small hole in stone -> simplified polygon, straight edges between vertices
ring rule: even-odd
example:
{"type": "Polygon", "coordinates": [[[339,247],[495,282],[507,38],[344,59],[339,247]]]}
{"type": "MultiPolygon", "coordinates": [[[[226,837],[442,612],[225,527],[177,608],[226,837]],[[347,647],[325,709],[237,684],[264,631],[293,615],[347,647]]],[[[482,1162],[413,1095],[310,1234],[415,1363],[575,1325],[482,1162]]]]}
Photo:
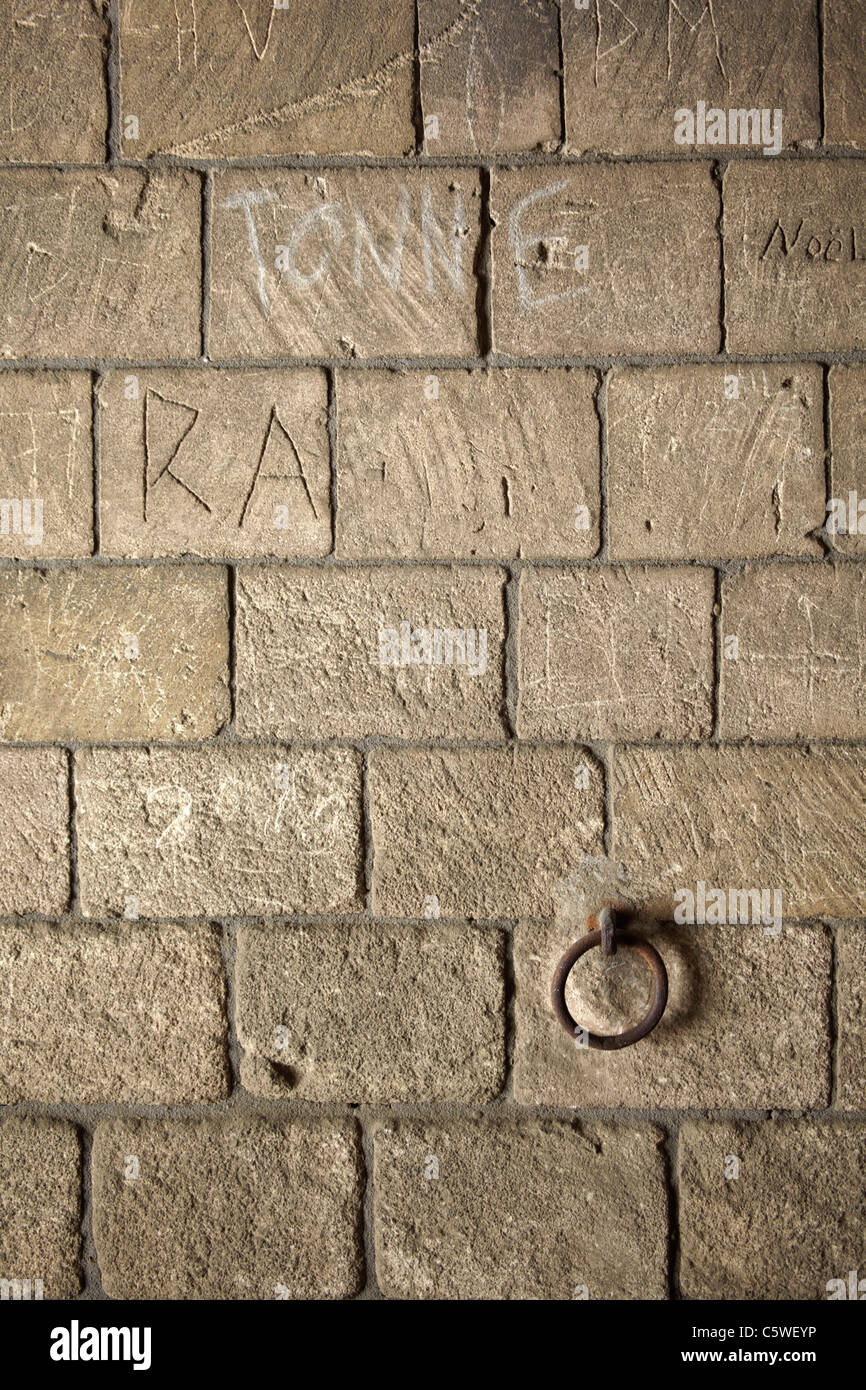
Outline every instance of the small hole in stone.
{"type": "Polygon", "coordinates": [[[295,1067],[284,1063],[270,1061],[268,1063],[273,1081],[282,1089],[294,1089],[299,1085],[302,1073],[295,1067]]]}

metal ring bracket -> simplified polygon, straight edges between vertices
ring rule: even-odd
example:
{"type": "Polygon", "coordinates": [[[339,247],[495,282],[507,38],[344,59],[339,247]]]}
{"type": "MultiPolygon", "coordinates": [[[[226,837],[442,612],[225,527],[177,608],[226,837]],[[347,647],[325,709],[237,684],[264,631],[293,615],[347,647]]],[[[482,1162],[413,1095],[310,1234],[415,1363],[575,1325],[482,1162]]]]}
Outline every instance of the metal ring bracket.
{"type": "Polygon", "coordinates": [[[633,1044],[649,1034],[662,1017],[668,998],[668,981],[666,968],[660,954],[650,942],[630,932],[616,930],[612,910],[604,908],[597,919],[589,918],[590,931],[567,950],[557,965],[551,984],[551,1001],[558,1020],[571,1038],[585,1038],[587,1047],[606,1051],[617,1050],[633,1044]],[[618,945],[635,950],[650,967],[653,979],[653,996],[648,1010],[636,1024],[619,1034],[596,1034],[584,1028],[572,1017],[565,1000],[566,982],[574,966],[581,957],[594,947],[601,946],[606,955],[614,954],[618,945]]]}

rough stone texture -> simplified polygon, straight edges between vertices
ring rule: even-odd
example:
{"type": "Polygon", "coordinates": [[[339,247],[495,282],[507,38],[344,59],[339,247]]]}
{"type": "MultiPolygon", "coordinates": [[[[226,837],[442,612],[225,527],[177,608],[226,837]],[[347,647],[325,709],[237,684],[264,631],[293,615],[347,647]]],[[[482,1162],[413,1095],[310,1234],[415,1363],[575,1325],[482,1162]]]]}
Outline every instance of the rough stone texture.
{"type": "Polygon", "coordinates": [[[781,554],[820,555],[820,544],[809,534],[823,527],[825,507],[822,370],[818,365],[722,365],[614,370],[608,382],[606,396],[607,419],[610,553],[613,559],[735,558],[781,554]]]}
{"type": "Polygon", "coordinates": [[[573,572],[548,567],[522,570],[519,585],[519,682],[518,733],[525,738],[702,738],[711,733],[714,644],[712,617],[716,578],[710,569],[611,569],[573,572]]]}
{"type": "Polygon", "coordinates": [[[31,1281],[30,1299],[36,1292],[32,1281],[42,1280],[44,1298],[73,1299],[80,1291],[80,1152],[78,1135],[72,1124],[54,1120],[5,1116],[0,1121],[0,1279],[31,1281]]]}
{"type": "Polygon", "coordinates": [[[825,0],[823,7],[823,73],[825,108],[825,140],[831,144],[853,145],[863,149],[866,144],[866,48],[864,44],[864,15],[863,0],[825,0]]]}
{"type": "Polygon", "coordinates": [[[102,162],[106,156],[107,100],[104,79],[105,28],[102,17],[102,5],[95,0],[54,0],[44,7],[32,5],[28,0],[9,0],[0,13],[0,160],[28,162],[102,162]]]}
{"type": "Polygon", "coordinates": [[[237,723],[241,735],[315,738],[377,735],[399,737],[503,737],[504,570],[473,567],[424,568],[298,569],[279,571],[269,568],[240,571],[237,586],[237,723]]]}
{"type": "Polygon", "coordinates": [[[480,181],[476,170],[339,168],[319,171],[251,169],[216,174],[213,207],[213,278],[210,348],[212,358],[287,356],[375,357],[383,354],[416,356],[472,354],[477,348],[475,261],[480,227],[480,181]]]}
{"type": "Polygon", "coordinates": [[[589,751],[579,746],[546,747],[518,745],[506,749],[486,748],[429,751],[380,748],[370,754],[368,783],[374,856],[373,910],[389,916],[421,917],[432,898],[443,916],[489,918],[551,915],[553,884],[579,855],[600,849],[602,833],[602,771],[589,751]]]}
{"type": "Polygon", "coordinates": [[[222,569],[117,568],[1,572],[0,578],[0,736],[8,740],[127,740],[148,738],[198,739],[216,733],[229,716],[227,580],[222,569]]]}
{"type": "Polygon", "coordinates": [[[779,565],[768,568],[749,567],[741,574],[724,577],[722,592],[723,641],[738,637],[738,659],[723,659],[721,666],[721,737],[782,738],[862,738],[866,733],[863,632],[866,613],[866,575],[852,565],[779,565]]]}
{"type": "Polygon", "coordinates": [[[7,358],[144,356],[198,357],[200,347],[200,176],[193,172],[116,169],[109,171],[6,170],[0,172],[0,275],[5,291],[0,330],[0,355],[7,358]]]}
{"type": "Polygon", "coordinates": [[[598,549],[599,499],[599,427],[594,405],[595,375],[577,370],[496,371],[414,373],[340,371],[337,381],[338,454],[338,505],[336,551],[342,557],[504,558],[554,556],[585,558],[598,549]]]}
{"type": "Polygon", "coordinates": [[[862,833],[866,784],[866,760],[862,749],[825,747],[812,750],[779,745],[664,748],[636,747],[617,749],[613,762],[613,855],[635,876],[630,900],[657,918],[672,921],[675,891],[685,887],[694,892],[699,881],[724,888],[780,889],[785,919],[855,916],[866,907],[866,866],[862,833]]]}
{"type": "Polygon", "coordinates": [[[4,981],[4,1004],[0,1020],[0,1102],[35,1101],[182,1103],[217,1100],[227,1094],[225,994],[218,932],[209,926],[184,928],[124,925],[113,927],[37,924],[0,927],[0,968],[4,981]]]}
{"type": "Polygon", "coordinates": [[[551,151],[559,145],[561,137],[559,30],[558,6],[550,0],[419,0],[420,79],[426,153],[432,155],[504,153],[539,148],[551,151]]]}
{"type": "Polygon", "coordinates": [[[693,165],[656,163],[494,171],[491,177],[493,282],[493,334],[495,351],[513,355],[589,355],[613,353],[717,352],[719,344],[719,258],[715,226],[719,211],[719,196],[708,164],[693,165]],[[585,251],[586,268],[579,268],[585,251]]]}
{"type": "Polygon", "coordinates": [[[22,559],[42,557],[84,557],[92,551],[93,471],[91,436],[91,382],[86,373],[22,372],[0,372],[0,490],[0,555],[22,559]]]}
{"type": "MultiPolygon", "coordinates": [[[[697,0],[691,4],[672,4],[662,0],[630,0],[624,4],[603,0],[578,10],[570,0],[562,5],[567,139],[570,150],[628,154],[689,152],[674,139],[676,110],[688,108],[695,113],[697,98],[704,101],[707,109],[782,109],[782,145],[819,140],[820,112],[817,20],[814,6],[790,6],[790,0],[768,0],[757,8],[734,0],[697,0]]],[[[727,153],[731,146],[694,145],[696,152],[712,155],[727,153]]]]}
{"type": "Polygon", "coordinates": [[[834,547],[847,554],[866,555],[866,366],[832,367],[829,374],[829,404],[832,451],[832,499],[842,506],[841,516],[834,507],[828,515],[828,523],[833,520],[834,532],[829,538],[834,547]]]}
{"type": "Polygon", "coordinates": [[[0,747],[0,801],[7,809],[0,822],[0,916],[29,913],[60,914],[67,908],[70,893],[68,768],[66,755],[57,749],[10,749],[0,747]]]}
{"type": "Polygon", "coordinates": [[[238,1037],[242,1047],[241,1080],[248,1090],[267,1096],[295,1096],[316,1101],[485,1101],[500,1091],[504,1075],[504,940],[499,932],[444,926],[390,928],[367,924],[281,928],[240,928],[237,961],[238,1037]]]}
{"type": "Polygon", "coordinates": [[[100,536],[102,553],[126,557],[196,554],[206,556],[321,556],[331,550],[330,470],[327,425],[327,381],[320,371],[213,371],[186,368],[170,371],[138,369],[134,372],[110,372],[99,387],[100,470],[100,536]]]}
{"type": "Polygon", "coordinates": [[[86,750],[76,758],[77,819],[82,912],[90,917],[117,916],[136,910],[142,918],[223,914],[286,914],[297,911],[353,910],[360,906],[360,760],[354,750],[212,745],[198,749],[86,750]]]}
{"type": "Polygon", "coordinates": [[[195,0],[122,0],[120,11],[121,94],[122,116],[139,116],[139,139],[124,141],[124,155],[138,159],[155,153],[223,157],[309,153],[326,154],[364,153],[396,156],[414,153],[413,94],[414,7],[411,0],[390,0],[386,6],[343,0],[279,8],[270,0],[244,0],[244,4],[195,4],[195,0]]]}
{"type": "Polygon", "coordinates": [[[866,929],[861,925],[840,927],[836,940],[836,987],[837,1059],[837,1105],[844,1109],[866,1111],[866,929]]]}
{"type": "MultiPolygon", "coordinates": [[[[515,940],[516,1000],[515,1099],[525,1105],[757,1108],[826,1106],[830,1098],[830,939],[824,928],[783,926],[779,935],[766,934],[762,925],[669,925],[650,931],[635,926],[661,952],[669,977],[669,1001],[661,1022],[639,1046],[609,1053],[577,1048],[557,1020],[549,1003],[551,977],[563,953],[581,931],[559,920],[543,931],[537,924],[519,926],[515,940]]],[[[598,1033],[619,1032],[640,1019],[651,998],[650,969],[634,952],[622,948],[608,964],[597,949],[584,958],[571,974],[565,998],[574,1019],[598,1033]]]]}
{"type": "MultiPolygon", "coordinates": [[[[7,0],[0,18],[0,935],[0,1110],[112,1124],[79,1207],[78,1139],[44,1121],[10,1158],[1,1121],[0,1276],[38,1278],[65,1240],[67,1283],[101,1297],[91,1215],[107,1294],[189,1297],[689,1297],[692,1263],[680,1288],[676,1138],[685,1116],[782,1114],[865,1129],[866,733],[860,713],[860,567],[866,552],[866,374],[864,0],[314,0],[7,0]],[[622,1054],[580,1053],[551,1016],[552,966],[603,901],[638,905],[670,968],[671,1002],[654,1036],[622,1054]],[[782,117],[779,159],[740,145],[752,114],[782,117]],[[686,889],[710,907],[711,925],[671,923],[686,889]],[[713,106],[734,119],[718,146],[703,139],[713,106]],[[39,1164],[58,1134],[70,1137],[70,1164],[39,1164]],[[699,143],[676,143],[692,110],[699,143]]],[[[770,1285],[788,1278],[790,1243],[831,1253],[824,1276],[796,1294],[814,1298],[866,1257],[835,1239],[834,1221],[863,1234],[862,1153],[842,1173],[816,1159],[803,1196],[770,1129],[757,1203],[730,1240],[697,1217],[710,1291],[766,1258],[770,1285]]],[[[633,1017],[647,990],[636,956],[582,961],[570,999],[603,1032],[633,1017]]]]}
{"type": "Polygon", "coordinates": [[[591,1298],[665,1298],[667,1220],[660,1131],[653,1127],[593,1127],[583,1132],[571,1126],[525,1120],[518,1122],[451,1121],[446,1124],[394,1121],[375,1132],[375,1238],[378,1281],[386,1296],[408,1298],[482,1299],[572,1299],[581,1285],[591,1298]],[[438,1177],[426,1176],[435,1171],[430,1159],[438,1160],[438,1177]]]}
{"type": "Polygon", "coordinates": [[[94,1137],[94,1234],[106,1293],[115,1298],[208,1299],[339,1298],[354,1295],[362,1281],[363,1257],[360,1235],[361,1155],[354,1121],[317,1122],[298,1117],[286,1122],[238,1116],[198,1122],[120,1119],[99,1124],[94,1137]],[[124,1176],[127,1156],[138,1158],[139,1177],[131,1181],[124,1176]]]}
{"type": "Polygon", "coordinates": [[[753,160],[729,165],[723,179],[724,210],[725,310],[728,350],[737,353],[803,353],[826,350],[859,350],[866,347],[866,282],[862,264],[866,257],[866,170],[856,161],[811,161],[795,164],[753,160]]]}
{"type": "Polygon", "coordinates": [[[825,1300],[829,1280],[847,1279],[849,1271],[862,1265],[863,1233],[866,1205],[862,1175],[866,1164],[866,1128],[802,1121],[767,1121],[760,1123],[687,1121],[681,1129],[679,1143],[679,1189],[682,1291],[685,1298],[825,1300]],[[739,1159],[739,1177],[725,1178],[726,1156],[739,1159]]]}

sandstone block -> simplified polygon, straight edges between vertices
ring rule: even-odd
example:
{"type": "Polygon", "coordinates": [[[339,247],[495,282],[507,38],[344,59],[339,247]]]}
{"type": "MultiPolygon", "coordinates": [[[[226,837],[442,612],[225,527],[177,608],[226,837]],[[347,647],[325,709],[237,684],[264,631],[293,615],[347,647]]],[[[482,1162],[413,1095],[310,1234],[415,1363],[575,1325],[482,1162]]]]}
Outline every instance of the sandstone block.
{"type": "Polygon", "coordinates": [[[241,570],[238,579],[238,727],[244,735],[317,738],[377,735],[397,737],[499,737],[503,736],[504,594],[505,571],[472,567],[428,568],[298,569],[280,571],[270,568],[241,570]]]}
{"type": "Polygon", "coordinates": [[[866,1128],[784,1119],[754,1123],[726,1121],[684,1123],[679,1138],[681,1285],[685,1298],[825,1300],[833,1291],[832,1280],[843,1280],[861,1263],[864,1213],[863,1169],[866,1162],[866,1128]]]}
{"type": "Polygon", "coordinates": [[[252,1116],[197,1121],[116,1119],[100,1123],[93,1138],[94,1233],[105,1290],[114,1298],[310,1299],[350,1297],[362,1281],[363,1257],[360,1234],[361,1158],[356,1128],[352,1121],[272,1121],[252,1116]]]}
{"type": "Polygon", "coordinates": [[[174,917],[273,914],[357,909],[361,904],[361,818],[359,757],[353,750],[213,745],[196,749],[87,749],[77,757],[76,790],[82,909],[85,916],[174,917]]]}
{"type": "Polygon", "coordinates": [[[0,555],[23,559],[42,557],[83,557],[91,554],[93,539],[93,467],[91,437],[91,382],[86,373],[10,372],[0,373],[0,472],[4,496],[0,500],[0,555]]]}
{"type": "Polygon", "coordinates": [[[480,1101],[490,1099],[501,1087],[504,1071],[504,943],[499,933],[438,925],[394,929],[367,922],[350,926],[332,925],[279,929],[269,925],[240,928],[237,969],[238,1033],[242,1048],[241,1079],[248,1090],[268,1096],[292,1095],[316,1101],[480,1101]]]}
{"type": "Polygon", "coordinates": [[[562,5],[567,137],[570,150],[626,154],[701,152],[716,156],[744,144],[783,148],[820,139],[820,96],[817,19],[814,9],[792,9],[786,0],[769,0],[758,9],[731,0],[669,5],[663,0],[631,0],[625,5],[605,0],[595,6],[562,5]],[[701,99],[706,122],[702,141],[697,97],[701,99]],[[689,110],[694,119],[688,144],[689,126],[679,113],[689,110]],[[758,113],[757,131],[750,115],[758,113]],[[719,128],[717,111],[726,117],[719,128]],[[780,125],[778,142],[772,137],[780,125]]]}
{"type": "Polygon", "coordinates": [[[111,740],[203,738],[215,733],[229,718],[227,578],[221,569],[200,567],[195,569],[101,567],[87,569],[2,571],[0,579],[0,732],[8,740],[111,740]]]}
{"type": "Polygon", "coordinates": [[[810,534],[823,526],[825,503],[822,372],[818,365],[729,365],[614,370],[607,385],[609,520],[610,554],[615,559],[705,559],[777,555],[820,555],[820,544],[810,534]]]}
{"type": "Polygon", "coordinates": [[[68,765],[66,754],[56,749],[22,749],[0,748],[0,798],[8,810],[0,822],[0,915],[35,913],[60,914],[67,909],[70,893],[68,765]]]}
{"type": "Polygon", "coordinates": [[[728,165],[723,182],[724,219],[725,311],[728,350],[737,353],[804,353],[828,350],[859,350],[866,346],[866,280],[862,268],[866,255],[866,222],[862,211],[866,200],[866,172],[857,161],[811,161],[799,163],[749,160],[728,165]]]}
{"type": "Polygon", "coordinates": [[[562,169],[530,168],[492,173],[493,338],[495,351],[519,357],[535,354],[588,356],[621,353],[717,352],[719,344],[719,260],[716,227],[720,202],[708,163],[594,164],[562,169]]]}
{"type": "Polygon", "coordinates": [[[864,908],[864,867],[861,831],[866,793],[866,764],[860,748],[821,747],[811,750],[778,744],[770,746],[706,746],[676,749],[633,746],[616,750],[612,779],[613,817],[613,855],[634,877],[632,900],[661,920],[673,921],[676,891],[686,889],[696,895],[698,882],[723,889],[779,891],[783,919],[860,916],[864,908]]]}
{"type": "Polygon", "coordinates": [[[504,153],[538,148],[554,150],[561,140],[559,73],[559,18],[556,5],[547,0],[527,4],[520,0],[483,0],[482,4],[467,5],[457,0],[419,0],[420,77],[426,154],[435,155],[504,153]]]}
{"type": "Polygon", "coordinates": [[[373,888],[374,910],[389,916],[504,917],[551,915],[555,884],[579,856],[602,847],[602,771],[591,754],[579,745],[550,747],[519,745],[511,747],[424,751],[380,748],[370,754],[369,796],[374,855],[373,888]]]}
{"type": "Polygon", "coordinates": [[[866,731],[866,706],[861,682],[862,666],[859,654],[866,589],[866,577],[853,565],[778,565],[765,568],[749,567],[741,574],[725,576],[722,589],[723,659],[721,665],[721,729],[723,737],[740,738],[860,738],[866,731]],[[726,659],[729,649],[737,659],[726,659]]]}
{"type": "Polygon", "coordinates": [[[594,406],[595,376],[576,370],[498,370],[487,372],[339,372],[337,387],[338,425],[338,497],[337,554],[347,558],[391,557],[446,558],[588,557],[599,547],[599,428],[594,406]]]}
{"type": "Polygon", "coordinates": [[[0,964],[5,982],[6,1000],[0,1022],[0,1100],[7,1105],[21,1100],[90,1103],[121,1101],[182,1104],[222,1099],[227,1093],[225,993],[218,935],[212,927],[137,926],[126,922],[118,926],[32,924],[0,927],[0,964]]]}
{"type": "Polygon", "coordinates": [[[480,188],[478,174],[471,170],[341,168],[315,171],[264,169],[239,170],[216,174],[213,210],[213,278],[210,348],[212,358],[429,356],[473,354],[477,348],[475,258],[480,226],[480,188]]]}
{"type": "Polygon", "coordinates": [[[571,571],[548,567],[522,570],[520,581],[520,697],[517,731],[525,738],[706,738],[712,728],[714,574],[708,569],[606,569],[571,571]]]}
{"type": "Polygon", "coordinates": [[[80,1273],[81,1164],[78,1133],[72,1124],[51,1119],[7,1117],[0,1121],[0,1283],[3,1299],[73,1299],[81,1286],[80,1273]]]}
{"type": "MultiPolygon", "coordinates": [[[[826,930],[816,926],[765,928],[761,925],[668,925],[652,930],[635,926],[662,954],[669,980],[669,1001],[660,1023],[639,1046],[608,1053],[577,1047],[556,1019],[549,1002],[551,977],[566,948],[587,928],[558,922],[546,928],[520,924],[515,941],[517,987],[514,1097],[524,1105],[716,1108],[791,1108],[828,1105],[830,1089],[830,941],[826,930]]],[[[624,947],[608,962],[597,948],[582,959],[569,978],[565,997],[573,1018],[585,1028],[601,1033],[617,1033],[637,1022],[650,1004],[650,968],[633,952],[624,947]]]]}
{"type": "Polygon", "coordinates": [[[0,172],[0,268],[5,289],[0,351],[6,358],[71,357],[198,357],[200,350],[201,181],[197,172],[114,169],[110,171],[7,170],[0,172]]]}
{"type": "Polygon", "coordinates": [[[99,391],[100,461],[100,532],[102,553],[126,558],[193,554],[222,558],[254,556],[318,556],[330,553],[332,537],[326,379],[317,371],[230,371],[137,369],[134,373],[110,372],[101,381],[99,391]]]}
{"type": "Polygon", "coordinates": [[[479,1299],[665,1298],[667,1218],[660,1131],[652,1127],[593,1127],[585,1132],[564,1125],[524,1119],[517,1122],[460,1121],[446,1124],[394,1120],[375,1132],[375,1200],[377,1276],[386,1296],[405,1298],[479,1299]]]}
{"type": "Polygon", "coordinates": [[[367,154],[396,156],[414,153],[415,138],[412,120],[414,8],[410,0],[394,0],[385,7],[348,0],[329,0],[328,5],[195,5],[194,0],[150,0],[144,9],[133,0],[121,0],[120,13],[121,104],[124,123],[134,114],[138,123],[134,139],[124,139],[124,154],[130,158],[162,154],[227,158],[292,154],[367,154]]]}

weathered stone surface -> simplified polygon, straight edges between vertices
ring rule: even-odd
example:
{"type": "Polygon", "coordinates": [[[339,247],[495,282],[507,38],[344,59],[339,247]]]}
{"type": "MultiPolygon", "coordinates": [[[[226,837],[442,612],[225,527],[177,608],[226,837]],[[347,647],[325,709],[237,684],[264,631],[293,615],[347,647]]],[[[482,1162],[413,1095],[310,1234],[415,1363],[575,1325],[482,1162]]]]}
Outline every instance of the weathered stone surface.
{"type": "Polygon", "coordinates": [[[675,140],[676,112],[689,108],[697,119],[697,98],[702,99],[707,115],[714,108],[725,111],[725,136],[720,145],[700,144],[696,118],[693,148],[708,155],[724,154],[739,143],[772,143],[753,134],[751,123],[739,134],[743,110],[766,111],[771,135],[773,111],[782,109],[781,146],[820,139],[820,100],[817,21],[814,8],[792,8],[787,0],[769,0],[759,7],[745,6],[735,0],[698,0],[691,5],[671,4],[663,0],[631,0],[622,6],[610,0],[578,8],[569,2],[562,7],[567,137],[569,150],[629,154],[688,152],[689,146],[675,140]],[[738,112],[732,132],[729,112],[738,112]]]}
{"type": "Polygon", "coordinates": [[[475,259],[480,227],[480,183],[476,170],[339,168],[319,171],[251,169],[216,174],[213,209],[213,281],[210,350],[213,359],[280,356],[375,357],[381,355],[469,355],[477,350],[475,259]]]}
{"type": "Polygon", "coordinates": [[[866,348],[866,277],[862,271],[866,255],[866,170],[856,161],[770,162],[754,160],[729,164],[724,176],[725,313],[728,350],[737,353],[784,353],[866,348]]]}
{"type": "Polygon", "coordinates": [[[6,1118],[0,1119],[0,1281],[30,1281],[30,1288],[3,1290],[3,1297],[36,1297],[40,1291],[35,1281],[42,1281],[41,1297],[53,1299],[73,1299],[80,1291],[80,1152],[78,1135],[72,1124],[43,1118],[6,1118]]]}
{"type": "Polygon", "coordinates": [[[360,1233],[361,1159],[356,1127],[352,1121],[319,1122],[297,1117],[288,1122],[237,1116],[196,1122],[122,1119],[100,1123],[94,1137],[94,1235],[105,1289],[111,1297],[253,1299],[347,1297],[357,1292],[362,1279],[363,1257],[360,1233]],[[137,1159],[138,1177],[126,1178],[131,1156],[137,1159]]]}
{"type": "Polygon", "coordinates": [[[378,735],[398,737],[504,737],[504,570],[473,567],[274,570],[270,568],[241,570],[237,585],[237,723],[242,735],[315,738],[378,735]]]}
{"type": "Polygon", "coordinates": [[[818,365],[723,365],[613,370],[607,386],[609,521],[610,555],[616,559],[737,558],[773,554],[820,555],[820,544],[809,535],[823,526],[825,503],[822,372],[818,365]]]}
{"type": "Polygon", "coordinates": [[[197,554],[207,556],[320,556],[331,550],[330,468],[327,426],[327,381],[320,371],[212,371],[196,369],[111,371],[101,381],[99,391],[100,464],[100,540],[103,553],[125,557],[197,554]]]}
{"type": "Polygon", "coordinates": [[[191,172],[118,169],[107,171],[6,170],[0,173],[0,272],[5,292],[0,341],[0,354],[8,358],[144,356],[198,357],[200,349],[200,175],[191,172]]]}
{"type": "Polygon", "coordinates": [[[70,893],[68,772],[66,754],[56,749],[0,749],[0,800],[7,809],[0,822],[0,916],[27,913],[61,914],[67,908],[70,893]]]}
{"type": "Polygon", "coordinates": [[[866,147],[866,49],[863,42],[864,18],[862,0],[826,0],[823,9],[823,74],[825,109],[825,138],[828,143],[854,145],[860,148],[866,147]]]}
{"type": "Polygon", "coordinates": [[[866,787],[866,759],[861,749],[825,747],[813,750],[781,745],[757,747],[723,745],[679,748],[619,747],[613,759],[613,858],[625,864],[634,878],[630,900],[658,919],[673,921],[674,893],[684,887],[695,893],[698,881],[723,888],[780,890],[784,919],[859,916],[866,905],[866,872],[862,832],[866,787]]]}
{"type": "Polygon", "coordinates": [[[837,1104],[844,1109],[866,1110],[866,933],[861,925],[850,925],[839,928],[836,940],[836,1014],[838,1042],[837,1073],[837,1104]]]}
{"type": "Polygon", "coordinates": [[[562,169],[530,168],[492,173],[493,334],[495,351],[516,356],[627,353],[716,352],[719,345],[719,259],[716,229],[720,201],[708,164],[593,164],[562,169]]]}
{"type": "Polygon", "coordinates": [[[553,556],[582,558],[594,554],[598,546],[599,500],[599,428],[594,406],[595,375],[577,370],[498,370],[490,371],[390,372],[340,371],[337,382],[338,446],[338,506],[336,552],[343,557],[503,558],[553,556]]]}
{"type": "Polygon", "coordinates": [[[832,455],[832,504],[827,519],[828,530],[833,527],[829,538],[835,547],[846,554],[866,555],[866,366],[832,367],[829,374],[829,401],[832,455]]]}
{"type": "MultiPolygon", "coordinates": [[[[546,929],[520,924],[515,938],[516,1002],[515,1099],[526,1105],[757,1108],[826,1106],[830,1098],[830,940],[825,928],[783,926],[778,934],[759,925],[669,925],[650,931],[635,926],[661,952],[669,977],[669,1000],[662,1020],[640,1046],[609,1053],[576,1047],[557,1020],[550,1005],[550,981],[557,964],[575,937],[574,925],[558,921],[546,929]]],[[[571,974],[565,997],[573,1017],[586,1028],[599,1033],[616,1033],[638,1021],[650,1003],[650,969],[632,950],[620,949],[610,963],[596,950],[584,957],[571,974]]]]}
{"type": "Polygon", "coordinates": [[[866,1203],[862,1177],[866,1159],[866,1127],[803,1121],[685,1122],[679,1138],[679,1190],[682,1294],[687,1298],[824,1300],[833,1289],[829,1282],[839,1278],[847,1283],[849,1271],[862,1266],[862,1245],[866,1203]],[[737,1159],[738,1177],[726,1178],[726,1170],[735,1171],[732,1159],[737,1159]]]}
{"type": "Polygon", "coordinates": [[[19,558],[88,556],[92,549],[93,473],[91,434],[91,383],[87,373],[7,372],[0,373],[0,539],[0,555],[19,558]]]}
{"type": "Polygon", "coordinates": [[[710,569],[623,568],[570,571],[549,567],[524,569],[520,575],[519,684],[518,733],[525,738],[702,738],[711,733],[714,644],[712,617],[716,578],[710,569]]]}
{"type": "Polygon", "coordinates": [[[77,756],[76,791],[82,910],[86,916],[182,917],[217,914],[285,914],[297,911],[351,910],[360,906],[361,822],[359,757],[353,750],[213,745],[199,749],[87,750],[77,756]]]}
{"type": "Polygon", "coordinates": [[[195,569],[99,567],[93,569],[2,571],[0,580],[0,734],[8,740],[116,740],[146,738],[203,738],[216,732],[229,716],[227,579],[222,569],[200,567],[195,569]]]}
{"type": "Polygon", "coordinates": [[[861,738],[866,734],[866,693],[863,688],[862,632],[866,615],[866,575],[852,565],[775,565],[771,567],[749,567],[741,574],[724,576],[722,592],[722,624],[725,649],[737,638],[737,659],[723,659],[721,666],[721,732],[723,737],[784,738],[828,737],[861,738]]]}
{"type": "Polygon", "coordinates": [[[245,0],[245,4],[198,6],[191,0],[150,0],[144,8],[134,0],[122,0],[120,11],[121,97],[123,118],[138,116],[138,139],[124,141],[124,154],[132,159],[156,154],[231,156],[362,153],[397,156],[414,152],[413,95],[414,7],[410,0],[391,0],[387,6],[359,5],[353,0],[330,0],[327,5],[274,4],[272,0],[245,0]]]}
{"type": "Polygon", "coordinates": [[[602,833],[602,771],[589,751],[579,746],[545,747],[518,745],[512,747],[425,751],[384,748],[373,750],[369,762],[369,796],[374,855],[373,908],[384,915],[419,917],[437,907],[443,916],[488,918],[551,915],[553,885],[578,856],[600,849],[602,833]]]}
{"type": "Polygon", "coordinates": [[[186,1103],[219,1099],[227,1094],[225,994],[218,933],[211,926],[163,927],[128,923],[115,927],[33,924],[0,927],[0,968],[4,981],[5,1003],[0,1019],[0,1102],[35,1101],[186,1103]]]}
{"type": "Polygon", "coordinates": [[[386,1296],[408,1298],[491,1299],[664,1298],[666,1289],[666,1202],[660,1131],[653,1127],[593,1127],[583,1132],[571,1126],[527,1120],[516,1122],[455,1121],[446,1125],[400,1120],[379,1128],[375,1135],[375,1231],[377,1278],[386,1296]]]}
{"type": "Polygon", "coordinates": [[[237,961],[238,1037],[242,1047],[241,1078],[247,1089],[264,1096],[292,1096],[318,1101],[484,1101],[500,1091],[504,1075],[504,947],[501,933],[434,923],[428,928],[389,928],[366,922],[360,924],[281,928],[270,926],[240,928],[237,961]]]}
{"type": "Polygon", "coordinates": [[[103,6],[93,0],[55,0],[43,9],[21,0],[12,0],[0,13],[0,160],[30,162],[103,162],[106,153],[107,103],[104,75],[104,51],[107,38],[102,14],[103,6]]]}
{"type": "Polygon", "coordinates": [[[550,0],[487,0],[475,4],[459,0],[419,0],[420,78],[426,154],[434,155],[504,153],[538,148],[554,150],[561,140],[559,30],[557,6],[550,0]]]}

